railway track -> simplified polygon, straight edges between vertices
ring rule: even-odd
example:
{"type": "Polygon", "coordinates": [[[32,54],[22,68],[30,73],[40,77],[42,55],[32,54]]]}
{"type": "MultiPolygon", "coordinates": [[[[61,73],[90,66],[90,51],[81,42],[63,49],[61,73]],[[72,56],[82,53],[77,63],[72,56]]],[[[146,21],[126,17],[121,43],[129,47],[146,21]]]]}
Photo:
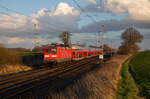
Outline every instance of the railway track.
{"type": "Polygon", "coordinates": [[[70,73],[79,72],[87,67],[83,66],[88,64],[87,63],[89,64],[95,61],[99,57],[92,57],[94,58],[85,59],[81,61],[75,62],[73,64],[69,64],[65,65],[64,64],[56,66],[56,67],[49,69],[48,67],[37,70],[35,70],[27,72],[17,74],[3,77],[0,77],[0,99],[2,99],[11,98],[12,97],[20,94],[35,87],[40,86],[50,81],[52,81],[56,79],[70,74],[70,73]]]}

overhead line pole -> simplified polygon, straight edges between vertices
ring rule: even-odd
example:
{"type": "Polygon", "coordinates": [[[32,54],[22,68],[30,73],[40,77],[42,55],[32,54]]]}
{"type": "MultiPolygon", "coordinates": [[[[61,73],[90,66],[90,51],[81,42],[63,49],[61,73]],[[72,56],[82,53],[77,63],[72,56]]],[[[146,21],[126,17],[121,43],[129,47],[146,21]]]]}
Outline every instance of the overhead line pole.
{"type": "Polygon", "coordinates": [[[112,45],[112,39],[111,41],[111,57],[112,55],[113,50],[112,45]]]}
{"type": "Polygon", "coordinates": [[[102,45],[102,55],[104,55],[104,25],[101,26],[101,31],[102,35],[101,33],[102,37],[101,35],[102,45]]]}
{"type": "MultiPolygon", "coordinates": [[[[81,12],[85,12],[85,10],[78,3],[76,0],[72,0],[80,10],[81,12]]],[[[91,15],[88,14],[86,14],[87,17],[90,18],[93,22],[98,22],[91,15]]],[[[97,40],[96,40],[96,46],[97,46],[97,40]]],[[[98,39],[96,38],[96,39],[98,39]]],[[[98,33],[98,32],[97,32],[98,33]]]]}
{"type": "Polygon", "coordinates": [[[36,24],[34,24],[34,48],[36,48],[36,37],[37,33],[35,32],[37,32],[36,28],[36,24]]]}

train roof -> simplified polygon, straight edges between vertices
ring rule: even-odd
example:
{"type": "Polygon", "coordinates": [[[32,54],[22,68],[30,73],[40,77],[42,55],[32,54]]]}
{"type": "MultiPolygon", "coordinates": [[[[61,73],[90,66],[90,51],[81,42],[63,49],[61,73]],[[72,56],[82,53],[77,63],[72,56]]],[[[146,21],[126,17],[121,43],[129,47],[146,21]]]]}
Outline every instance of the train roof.
{"type": "Polygon", "coordinates": [[[44,48],[44,49],[53,48],[65,48],[63,49],[68,48],[69,49],[71,47],[67,47],[55,46],[47,46],[45,47],[44,48]]]}

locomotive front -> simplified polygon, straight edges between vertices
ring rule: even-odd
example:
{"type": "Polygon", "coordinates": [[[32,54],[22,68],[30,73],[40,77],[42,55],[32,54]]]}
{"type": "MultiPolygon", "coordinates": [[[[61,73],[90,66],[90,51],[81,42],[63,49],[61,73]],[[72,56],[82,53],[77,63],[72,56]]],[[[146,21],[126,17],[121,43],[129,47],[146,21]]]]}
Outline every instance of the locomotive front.
{"type": "Polygon", "coordinates": [[[57,54],[57,47],[47,47],[45,48],[44,49],[44,62],[45,64],[49,63],[52,64],[56,64],[57,62],[58,55],[57,54]]]}

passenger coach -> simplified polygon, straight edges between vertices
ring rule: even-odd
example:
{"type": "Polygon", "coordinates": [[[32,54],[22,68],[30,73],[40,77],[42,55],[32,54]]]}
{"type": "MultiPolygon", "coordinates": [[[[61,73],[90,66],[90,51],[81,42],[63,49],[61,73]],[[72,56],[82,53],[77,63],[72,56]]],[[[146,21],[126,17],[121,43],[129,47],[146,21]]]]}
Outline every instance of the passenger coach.
{"type": "Polygon", "coordinates": [[[59,46],[55,47],[45,47],[44,50],[44,63],[56,64],[57,63],[69,61],[73,60],[77,61],[75,60],[80,60],[86,58],[87,58],[101,54],[100,53],[100,51],[98,50],[87,50],[86,48],[78,49],[71,47],[73,48],[69,47],[62,47],[59,46]]]}

